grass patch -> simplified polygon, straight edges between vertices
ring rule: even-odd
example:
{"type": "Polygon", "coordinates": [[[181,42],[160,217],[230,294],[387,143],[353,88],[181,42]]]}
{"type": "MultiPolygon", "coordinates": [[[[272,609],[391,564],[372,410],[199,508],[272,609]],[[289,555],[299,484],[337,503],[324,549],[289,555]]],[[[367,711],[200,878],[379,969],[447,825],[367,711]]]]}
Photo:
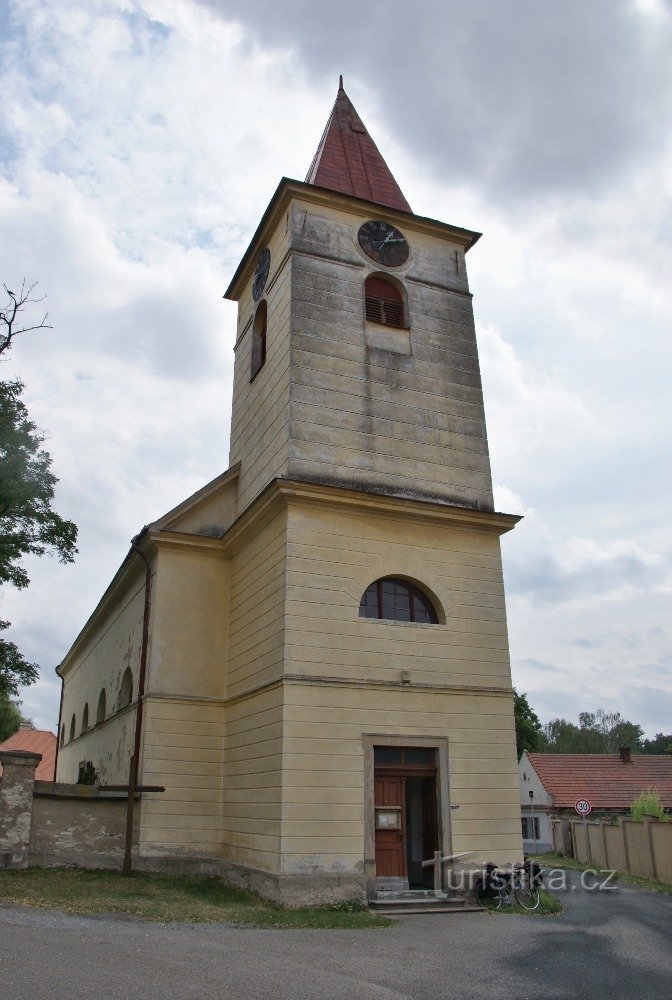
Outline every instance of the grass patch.
{"type": "MultiPolygon", "coordinates": [[[[544,868],[552,868],[582,871],[603,871],[596,863],[582,862],[574,858],[554,853],[547,853],[534,857],[544,868]]],[[[620,882],[633,885],[663,894],[672,895],[672,885],[642,876],[635,875],[625,872],[616,871],[615,879],[620,882]]]]}
{"type": "Polygon", "coordinates": [[[217,878],[155,875],[148,873],[135,873],[128,878],[116,872],[82,869],[30,868],[23,870],[0,870],[0,902],[59,909],[68,913],[118,915],[160,922],[218,923],[223,922],[261,927],[292,928],[352,929],[389,926],[395,921],[371,912],[364,904],[346,903],[316,908],[288,909],[273,904],[217,878]]]}
{"type": "Polygon", "coordinates": [[[486,909],[491,912],[497,914],[511,914],[533,916],[544,916],[558,914],[564,912],[564,908],[559,899],[547,890],[543,889],[540,892],[540,903],[536,910],[527,910],[516,904],[514,900],[511,906],[498,909],[494,903],[486,905],[486,909]]]}

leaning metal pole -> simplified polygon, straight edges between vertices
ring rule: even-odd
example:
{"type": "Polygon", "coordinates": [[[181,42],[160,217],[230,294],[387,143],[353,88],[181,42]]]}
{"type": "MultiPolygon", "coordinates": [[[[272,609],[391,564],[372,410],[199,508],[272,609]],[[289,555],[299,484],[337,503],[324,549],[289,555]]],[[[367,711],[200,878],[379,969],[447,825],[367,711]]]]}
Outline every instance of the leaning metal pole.
{"type": "Polygon", "coordinates": [[[134,747],[130,761],[129,772],[127,814],[126,820],[124,861],[122,870],[124,875],[132,875],[132,854],[134,809],[137,786],[138,768],[140,753],[144,695],[146,672],[151,594],[151,564],[149,559],[136,543],[142,533],[131,540],[131,548],[145,561],[145,593],[141,650],[135,726],[134,747]]]}

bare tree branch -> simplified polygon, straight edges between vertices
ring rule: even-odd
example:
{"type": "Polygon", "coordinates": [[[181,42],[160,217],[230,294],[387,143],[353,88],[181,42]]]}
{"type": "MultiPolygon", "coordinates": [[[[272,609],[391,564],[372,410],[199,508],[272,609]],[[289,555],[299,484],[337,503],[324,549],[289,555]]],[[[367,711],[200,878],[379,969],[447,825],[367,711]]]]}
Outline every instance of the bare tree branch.
{"type": "Polygon", "coordinates": [[[25,277],[21,284],[21,289],[18,294],[9,289],[5,283],[3,286],[9,301],[0,309],[0,356],[5,352],[10,349],[14,338],[20,334],[40,329],[52,329],[51,325],[46,322],[49,315],[46,311],[41,321],[27,325],[20,325],[20,315],[27,307],[44,301],[46,295],[38,298],[32,294],[37,286],[37,281],[27,287],[25,277]]]}

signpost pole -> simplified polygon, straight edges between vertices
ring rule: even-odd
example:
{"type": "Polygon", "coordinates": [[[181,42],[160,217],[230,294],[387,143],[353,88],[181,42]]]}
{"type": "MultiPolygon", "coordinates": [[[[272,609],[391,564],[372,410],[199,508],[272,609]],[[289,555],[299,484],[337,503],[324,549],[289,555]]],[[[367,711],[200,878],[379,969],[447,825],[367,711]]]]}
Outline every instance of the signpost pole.
{"type": "Polygon", "coordinates": [[[581,798],[576,801],[575,806],[575,811],[583,818],[583,826],[586,850],[586,860],[590,863],[590,848],[588,835],[587,816],[592,810],[592,805],[587,799],[581,798]]]}
{"type": "Polygon", "coordinates": [[[533,853],[536,855],[538,852],[538,845],[536,837],[535,825],[534,806],[534,793],[532,789],[530,789],[529,793],[531,808],[532,839],[533,841],[533,853]]]}

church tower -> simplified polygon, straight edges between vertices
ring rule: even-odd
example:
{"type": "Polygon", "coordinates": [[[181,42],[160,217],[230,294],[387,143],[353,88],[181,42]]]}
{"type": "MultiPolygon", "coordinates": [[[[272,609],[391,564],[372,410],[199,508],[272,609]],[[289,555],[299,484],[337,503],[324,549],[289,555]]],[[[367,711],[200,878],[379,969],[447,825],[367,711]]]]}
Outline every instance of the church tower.
{"type": "MultiPolygon", "coordinates": [[[[277,664],[262,677],[283,676],[281,810],[277,840],[279,885],[345,887],[360,879],[370,896],[387,885],[424,885],[431,876],[421,864],[436,849],[469,857],[517,858],[521,848],[512,703],[499,539],[518,519],[494,512],[481,383],[465,256],[480,234],[415,214],[344,90],[342,82],[305,183],[282,179],[226,294],[239,305],[234,384],[230,465],[238,468],[237,516],[281,495],[284,511],[268,547],[278,553],[274,576],[256,578],[265,595],[254,622],[277,646],[277,664]],[[280,605],[275,580],[284,582],[284,603],[280,605]]],[[[230,661],[230,682],[240,675],[230,661]]]]}
{"type": "Polygon", "coordinates": [[[482,510],[493,510],[484,414],[470,294],[464,255],[481,235],[415,215],[346,94],[342,85],[304,185],[283,179],[226,294],[239,302],[230,463],[241,463],[239,502],[242,510],[275,477],[326,483],[391,495],[422,497],[482,510]]]}
{"type": "Polygon", "coordinates": [[[126,781],[133,746],[139,748],[142,795],[134,850],[144,865],[213,871],[288,904],[374,896],[380,891],[433,884],[433,874],[422,862],[442,852],[445,876],[459,866],[520,860],[522,848],[513,708],[499,539],[519,518],[494,511],[475,329],[464,257],[480,234],[415,214],[340,83],[337,98],[305,182],[282,178],[225,295],[238,304],[229,470],[142,531],[59,670],[64,683],[59,734],[58,780],[75,781],[78,763],[89,762],[105,783],[126,781]]]}

